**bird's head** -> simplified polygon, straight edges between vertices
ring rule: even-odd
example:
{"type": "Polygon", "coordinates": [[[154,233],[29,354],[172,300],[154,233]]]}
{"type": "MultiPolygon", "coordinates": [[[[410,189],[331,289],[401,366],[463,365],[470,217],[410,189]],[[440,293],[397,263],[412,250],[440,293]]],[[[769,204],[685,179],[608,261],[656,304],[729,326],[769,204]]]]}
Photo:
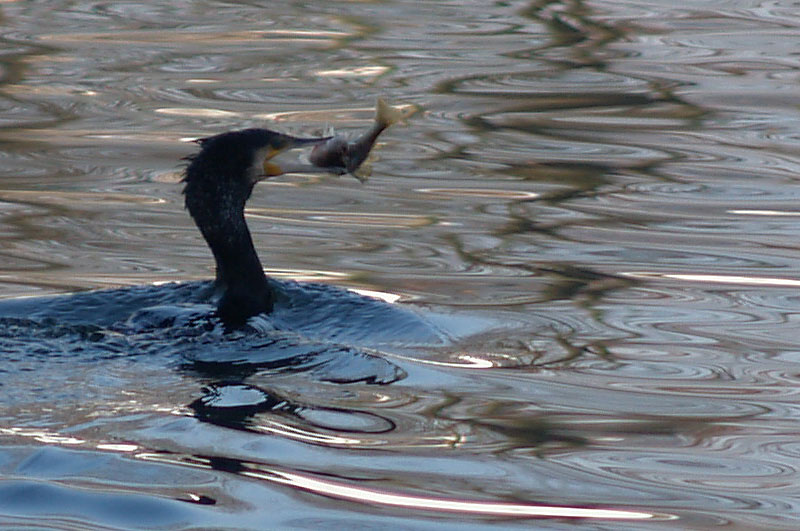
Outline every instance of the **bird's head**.
{"type": "Polygon", "coordinates": [[[197,140],[200,147],[199,152],[187,158],[189,162],[184,176],[186,204],[193,216],[198,205],[207,205],[211,202],[229,199],[238,205],[243,205],[250,195],[255,184],[266,178],[292,172],[303,171],[321,171],[310,165],[293,165],[289,166],[276,163],[273,159],[276,155],[293,148],[317,144],[327,141],[331,137],[300,138],[264,129],[253,128],[225,133],[197,140]]]}

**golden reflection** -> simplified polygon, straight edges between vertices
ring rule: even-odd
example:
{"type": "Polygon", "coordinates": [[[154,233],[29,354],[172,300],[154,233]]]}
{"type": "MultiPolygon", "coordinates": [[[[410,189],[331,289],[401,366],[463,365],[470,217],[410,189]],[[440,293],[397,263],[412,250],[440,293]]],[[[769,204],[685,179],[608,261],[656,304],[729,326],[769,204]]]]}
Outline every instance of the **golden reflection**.
{"type": "Polygon", "coordinates": [[[385,73],[390,69],[384,66],[365,66],[363,67],[345,68],[325,70],[320,70],[314,73],[318,76],[325,77],[376,77],[385,73]]]}
{"type": "Polygon", "coordinates": [[[183,175],[183,170],[166,170],[164,171],[156,171],[151,174],[151,181],[166,184],[178,184],[182,181],[183,175]]]}
{"type": "Polygon", "coordinates": [[[159,30],[147,30],[139,29],[134,31],[123,31],[84,33],[59,33],[39,36],[40,40],[46,42],[66,43],[83,42],[102,42],[106,44],[132,44],[136,43],[153,44],[167,44],[172,45],[214,42],[216,46],[257,42],[261,44],[265,42],[274,41],[286,43],[293,41],[305,43],[317,42],[323,44],[329,44],[338,39],[346,38],[352,35],[345,32],[328,30],[310,30],[290,29],[268,30],[220,31],[174,31],[166,32],[159,30]]]}
{"type": "Polygon", "coordinates": [[[217,109],[192,108],[184,107],[166,107],[156,109],[153,111],[160,114],[207,118],[223,118],[240,117],[242,114],[234,112],[217,109]]]}
{"type": "MultiPolygon", "coordinates": [[[[87,129],[70,129],[69,147],[88,146],[96,148],[98,144],[97,139],[122,143],[134,142],[138,144],[151,144],[163,147],[166,144],[171,144],[177,141],[193,141],[196,137],[183,140],[178,137],[160,130],[131,132],[130,130],[117,130],[105,129],[106,133],[99,133],[95,130],[87,129]]],[[[63,146],[64,140],[64,132],[56,128],[47,129],[23,128],[13,128],[13,133],[0,130],[0,140],[10,140],[17,143],[22,142],[32,143],[37,142],[45,142],[63,146]]],[[[31,146],[32,151],[40,148],[37,146],[31,146]]]]}
{"type": "MultiPolygon", "coordinates": [[[[273,122],[290,121],[294,121],[306,123],[313,122],[320,122],[328,124],[332,122],[338,122],[342,121],[353,122],[358,121],[371,122],[374,118],[375,107],[355,107],[351,108],[325,109],[321,110],[285,111],[281,112],[248,114],[248,117],[273,122]],[[363,114],[361,118],[356,117],[363,114]]],[[[412,104],[397,104],[392,106],[403,113],[403,121],[417,112],[419,108],[412,104]]],[[[262,81],[270,81],[266,79],[262,81]]]]}
{"type": "Polygon", "coordinates": [[[350,275],[342,272],[305,269],[274,269],[266,268],[265,271],[270,276],[281,278],[286,278],[298,281],[309,281],[332,280],[340,281],[349,279],[350,275]]]}
{"type": "Polygon", "coordinates": [[[8,95],[23,96],[31,97],[32,96],[63,96],[75,94],[91,96],[97,95],[97,92],[90,90],[81,90],[78,86],[60,85],[43,85],[19,84],[6,84],[3,89],[4,93],[8,95]]]}
{"type": "Polygon", "coordinates": [[[431,216],[398,214],[364,213],[349,213],[343,214],[330,211],[318,210],[284,209],[246,208],[246,213],[253,218],[285,222],[308,224],[322,224],[330,226],[337,225],[362,225],[374,228],[415,228],[429,226],[435,224],[435,220],[431,216]]]}
{"type": "Polygon", "coordinates": [[[91,203],[103,208],[112,203],[139,204],[163,204],[167,202],[164,198],[119,193],[103,192],[93,192],[89,191],[83,192],[28,190],[1,190],[0,195],[0,200],[13,203],[18,202],[41,205],[54,205],[58,206],[73,205],[79,205],[84,208],[91,203]]]}
{"type": "Polygon", "coordinates": [[[420,510],[476,515],[515,517],[601,519],[630,520],[670,519],[675,517],[669,515],[626,510],[540,505],[532,504],[463,500],[412,495],[351,485],[340,481],[316,478],[309,475],[273,470],[262,471],[246,470],[241,475],[286,485],[332,498],[356,502],[420,510]]]}
{"type": "Polygon", "coordinates": [[[668,279],[697,282],[725,284],[734,284],[758,286],[800,287],[800,280],[792,279],[769,277],[752,277],[733,275],[693,274],[673,274],[650,272],[624,272],[620,275],[638,278],[653,279],[668,279]]]}
{"type": "Polygon", "coordinates": [[[739,210],[728,210],[727,213],[732,214],[746,215],[763,216],[800,216],[800,212],[769,210],[754,210],[743,209],[739,210]]]}
{"type": "Polygon", "coordinates": [[[444,197],[479,197],[492,198],[515,199],[535,199],[541,195],[533,192],[510,190],[476,189],[472,188],[421,188],[414,191],[426,194],[444,197]]]}

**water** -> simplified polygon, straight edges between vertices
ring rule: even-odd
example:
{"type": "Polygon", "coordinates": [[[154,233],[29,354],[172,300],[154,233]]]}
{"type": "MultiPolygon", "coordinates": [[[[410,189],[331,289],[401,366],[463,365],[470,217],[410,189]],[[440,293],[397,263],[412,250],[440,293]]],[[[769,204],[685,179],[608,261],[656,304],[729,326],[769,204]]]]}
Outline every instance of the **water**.
{"type": "Polygon", "coordinates": [[[791,2],[663,3],[637,2],[288,2],[9,2],[0,4],[0,295],[3,308],[27,308],[28,321],[3,321],[4,352],[0,376],[0,524],[57,528],[518,528],[680,529],[713,527],[791,529],[798,527],[800,451],[796,436],[800,260],[796,178],[800,173],[797,36],[800,19],[791,2]],[[195,148],[184,140],[245,126],[268,126],[310,135],[331,124],[343,132],[366,128],[377,95],[419,109],[409,123],[385,132],[366,186],[352,179],[288,176],[260,184],[249,204],[249,221],[262,260],[274,278],[318,282],[397,296],[433,335],[386,339],[374,323],[317,324],[308,309],[303,352],[276,360],[255,336],[224,337],[202,327],[183,350],[154,312],[122,325],[85,323],[113,318],[97,311],[78,324],[32,319],[52,306],[34,298],[115,286],[162,295],[177,287],[162,282],[193,282],[214,276],[211,256],[182,206],[179,160],[195,148]]]}

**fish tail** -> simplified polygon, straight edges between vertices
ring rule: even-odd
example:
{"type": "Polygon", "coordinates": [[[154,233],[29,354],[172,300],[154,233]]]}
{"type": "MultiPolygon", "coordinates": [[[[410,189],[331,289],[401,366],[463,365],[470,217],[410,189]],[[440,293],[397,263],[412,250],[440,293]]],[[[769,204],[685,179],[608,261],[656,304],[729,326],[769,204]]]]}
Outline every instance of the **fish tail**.
{"type": "Polygon", "coordinates": [[[378,98],[376,105],[376,122],[383,128],[387,127],[399,121],[404,118],[404,114],[402,110],[398,108],[390,106],[383,98],[378,98]]]}

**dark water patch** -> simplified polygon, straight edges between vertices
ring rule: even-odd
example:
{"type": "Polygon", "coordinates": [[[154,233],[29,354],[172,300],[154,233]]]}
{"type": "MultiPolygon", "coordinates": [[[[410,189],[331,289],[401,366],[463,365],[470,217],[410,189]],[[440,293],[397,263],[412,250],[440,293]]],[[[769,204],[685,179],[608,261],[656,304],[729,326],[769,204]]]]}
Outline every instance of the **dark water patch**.
{"type": "Polygon", "coordinates": [[[446,334],[419,314],[337,288],[321,285],[273,282],[279,293],[274,314],[255,318],[245,331],[226,332],[216,318],[209,300],[212,286],[208,282],[144,286],[53,297],[8,300],[2,305],[3,347],[10,362],[38,359],[38,363],[51,363],[61,356],[78,363],[96,362],[109,357],[155,356],[169,363],[178,362],[197,373],[214,375],[239,374],[242,379],[252,373],[273,374],[288,370],[308,372],[328,381],[387,383],[403,377],[403,370],[383,358],[374,347],[381,345],[402,348],[420,344],[440,346],[448,342],[446,334]]]}

